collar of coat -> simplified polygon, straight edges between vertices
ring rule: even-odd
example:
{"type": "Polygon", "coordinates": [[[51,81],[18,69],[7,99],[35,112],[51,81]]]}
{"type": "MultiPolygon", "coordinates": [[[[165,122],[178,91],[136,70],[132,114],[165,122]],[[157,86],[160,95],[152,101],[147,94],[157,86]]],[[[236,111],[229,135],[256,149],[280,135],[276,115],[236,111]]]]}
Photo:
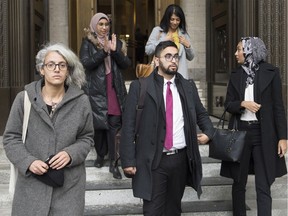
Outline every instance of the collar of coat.
{"type": "Polygon", "coordinates": [[[97,38],[93,32],[90,32],[92,31],[88,28],[84,28],[84,32],[88,40],[92,43],[99,49],[103,49],[103,46],[102,46],[97,38]]]}
{"type": "MultiPolygon", "coordinates": [[[[262,92],[269,84],[273,79],[276,74],[279,73],[279,69],[271,64],[270,64],[266,62],[263,62],[259,63],[259,70],[256,72],[255,83],[258,87],[260,92],[262,92]]],[[[244,93],[246,74],[241,66],[231,72],[231,78],[230,78],[232,85],[234,85],[239,91],[243,90],[244,93]]]]}

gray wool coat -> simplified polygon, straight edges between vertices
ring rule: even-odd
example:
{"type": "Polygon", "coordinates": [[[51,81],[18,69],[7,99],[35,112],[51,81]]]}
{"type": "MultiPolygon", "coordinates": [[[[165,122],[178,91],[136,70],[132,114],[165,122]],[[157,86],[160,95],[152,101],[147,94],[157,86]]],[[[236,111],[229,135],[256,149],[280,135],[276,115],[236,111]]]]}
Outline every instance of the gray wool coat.
{"type": "Polygon", "coordinates": [[[87,97],[82,90],[75,86],[69,86],[62,101],[58,105],[52,118],[49,117],[47,107],[42,98],[41,93],[41,85],[43,81],[41,80],[30,83],[24,87],[27,92],[31,103],[31,108],[28,125],[27,135],[25,145],[22,141],[23,106],[24,102],[24,92],[19,92],[13,103],[3,137],[4,149],[9,160],[17,167],[19,172],[15,190],[12,208],[12,215],[15,216],[31,215],[36,216],[55,215],[60,216],[78,216],[83,215],[85,200],[85,185],[86,181],[85,160],[93,144],[93,132],[94,134],[91,106],[87,97]],[[50,187],[36,179],[31,173],[28,168],[33,161],[37,159],[45,161],[49,155],[55,154],[62,150],[66,151],[71,156],[71,162],[68,166],[64,168],[64,183],[63,187],[57,188],[50,187]]]}

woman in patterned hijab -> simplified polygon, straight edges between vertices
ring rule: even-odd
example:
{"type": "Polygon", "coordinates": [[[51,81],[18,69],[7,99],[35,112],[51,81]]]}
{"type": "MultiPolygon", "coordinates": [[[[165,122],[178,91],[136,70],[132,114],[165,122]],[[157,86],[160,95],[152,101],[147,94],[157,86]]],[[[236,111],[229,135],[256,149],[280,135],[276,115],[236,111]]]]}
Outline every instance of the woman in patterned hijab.
{"type": "Polygon", "coordinates": [[[237,49],[235,53],[236,60],[240,65],[237,69],[232,71],[227,89],[225,107],[231,115],[228,128],[232,129],[236,121],[239,130],[246,131],[245,144],[239,163],[222,161],[220,175],[233,179],[232,192],[233,215],[246,216],[246,187],[248,174],[255,174],[257,210],[257,215],[264,216],[272,216],[272,205],[271,186],[276,178],[287,174],[287,170],[285,160],[285,154],[287,151],[287,122],[282,94],[282,86],[279,68],[265,61],[267,55],[267,51],[265,45],[261,39],[257,37],[243,37],[237,45],[237,49]]]}
{"type": "Polygon", "coordinates": [[[264,43],[260,38],[256,37],[242,37],[241,39],[245,61],[244,61],[243,65],[241,65],[244,70],[247,74],[248,76],[246,82],[246,86],[250,84],[250,85],[254,83],[254,79],[256,71],[258,71],[259,67],[258,63],[265,60],[267,56],[267,51],[266,47],[264,43]]]}

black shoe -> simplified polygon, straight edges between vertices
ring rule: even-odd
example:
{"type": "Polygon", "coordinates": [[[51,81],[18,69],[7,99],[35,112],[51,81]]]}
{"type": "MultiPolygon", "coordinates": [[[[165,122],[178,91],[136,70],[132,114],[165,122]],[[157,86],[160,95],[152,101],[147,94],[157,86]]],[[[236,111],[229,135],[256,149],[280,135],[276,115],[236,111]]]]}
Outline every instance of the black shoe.
{"type": "Polygon", "coordinates": [[[94,163],[94,166],[98,168],[99,168],[103,167],[104,163],[104,158],[103,158],[99,156],[97,156],[97,158],[94,163]]]}
{"type": "Polygon", "coordinates": [[[118,179],[122,179],[122,176],[120,171],[118,167],[118,165],[115,165],[115,161],[111,161],[110,164],[109,168],[109,172],[113,174],[113,178],[118,179]]]}

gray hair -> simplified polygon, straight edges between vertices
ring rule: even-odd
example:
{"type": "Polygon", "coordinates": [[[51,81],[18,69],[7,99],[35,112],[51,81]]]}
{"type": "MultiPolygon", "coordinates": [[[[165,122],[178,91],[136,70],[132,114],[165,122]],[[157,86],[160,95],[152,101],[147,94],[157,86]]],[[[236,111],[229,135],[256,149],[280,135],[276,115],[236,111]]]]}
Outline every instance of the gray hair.
{"type": "Polygon", "coordinates": [[[54,44],[48,44],[46,45],[37,53],[36,58],[36,69],[39,73],[41,71],[40,70],[43,66],[45,62],[45,59],[48,53],[52,52],[56,52],[58,53],[67,61],[68,67],[69,72],[66,81],[66,85],[69,85],[68,86],[72,84],[77,85],[80,89],[86,82],[86,78],[83,66],[80,61],[79,59],[73,51],[65,45],[61,43],[56,43],[54,44]]]}

